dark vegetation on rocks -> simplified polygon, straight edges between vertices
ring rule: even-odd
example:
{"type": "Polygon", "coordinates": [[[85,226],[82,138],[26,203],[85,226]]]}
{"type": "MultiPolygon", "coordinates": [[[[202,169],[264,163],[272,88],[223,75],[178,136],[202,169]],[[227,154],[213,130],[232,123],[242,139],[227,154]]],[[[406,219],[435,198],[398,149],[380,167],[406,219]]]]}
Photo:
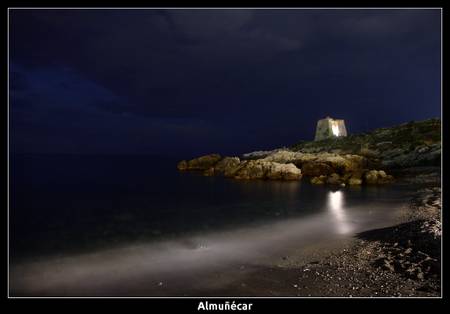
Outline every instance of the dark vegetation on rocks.
{"type": "Polygon", "coordinates": [[[316,153],[323,152],[333,152],[341,154],[354,154],[366,157],[375,165],[377,165],[383,169],[388,169],[397,167],[424,166],[440,166],[441,140],[441,119],[430,119],[416,122],[413,121],[396,126],[387,128],[380,128],[368,133],[354,134],[344,137],[319,141],[302,141],[288,148],[291,150],[296,151],[316,153]]]}

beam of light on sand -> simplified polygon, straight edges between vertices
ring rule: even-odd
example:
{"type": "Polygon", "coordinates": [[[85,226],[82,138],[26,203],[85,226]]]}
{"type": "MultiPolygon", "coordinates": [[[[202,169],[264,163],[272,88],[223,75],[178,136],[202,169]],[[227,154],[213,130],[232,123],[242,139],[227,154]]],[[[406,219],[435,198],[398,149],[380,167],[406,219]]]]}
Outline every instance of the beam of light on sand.
{"type": "Polygon", "coordinates": [[[189,291],[193,287],[223,284],[212,273],[226,274],[228,278],[229,271],[237,268],[241,265],[266,265],[293,251],[321,241],[333,240],[343,233],[361,231],[369,226],[374,228],[377,217],[382,226],[388,222],[394,208],[390,207],[387,213],[385,207],[371,205],[371,211],[380,213],[376,216],[367,214],[366,207],[353,212],[348,208],[343,209],[343,195],[340,191],[328,194],[328,211],[321,211],[316,214],[300,218],[293,218],[251,227],[219,232],[206,233],[196,236],[184,237],[177,240],[144,243],[99,250],[94,253],[43,258],[39,261],[27,262],[10,266],[10,295],[47,296],[73,296],[155,295],[155,287],[162,283],[164,288],[171,285],[178,285],[177,291],[189,291]],[[354,224],[351,229],[347,222],[351,215],[354,224]]]}
{"type": "Polygon", "coordinates": [[[287,220],[251,228],[243,228],[231,231],[205,234],[200,237],[183,238],[177,241],[168,241],[128,246],[113,249],[98,251],[94,253],[56,258],[50,258],[37,262],[33,262],[12,266],[10,272],[11,290],[21,294],[38,295],[66,295],[81,295],[103,293],[117,293],[116,287],[124,287],[128,285],[131,292],[133,283],[144,277],[148,278],[148,282],[157,283],[161,278],[210,269],[219,269],[233,264],[260,261],[275,254],[284,248],[300,246],[303,241],[310,242],[322,237],[325,233],[318,234],[315,230],[326,229],[331,222],[326,220],[323,215],[314,215],[306,218],[287,220]]]}

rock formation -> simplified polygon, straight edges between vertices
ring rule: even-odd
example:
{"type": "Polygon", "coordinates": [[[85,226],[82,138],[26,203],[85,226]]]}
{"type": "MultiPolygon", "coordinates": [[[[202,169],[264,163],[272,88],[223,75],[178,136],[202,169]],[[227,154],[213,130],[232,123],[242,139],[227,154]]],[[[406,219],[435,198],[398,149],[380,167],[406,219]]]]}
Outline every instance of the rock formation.
{"type": "Polygon", "coordinates": [[[217,163],[214,168],[214,172],[217,174],[225,174],[226,172],[226,176],[230,176],[233,174],[233,170],[236,170],[240,163],[240,159],[237,157],[224,157],[224,158],[217,162],[217,163]]]}
{"type": "Polygon", "coordinates": [[[176,166],[180,171],[189,170],[201,170],[206,176],[217,175],[238,179],[300,180],[302,176],[307,176],[312,184],[348,185],[375,184],[384,184],[394,181],[393,176],[385,173],[391,169],[416,166],[441,165],[440,120],[432,119],[424,121],[404,124],[395,127],[378,129],[368,133],[312,142],[302,142],[289,148],[282,148],[266,151],[260,151],[244,154],[241,159],[237,157],[222,157],[216,153],[189,160],[180,161],[176,166]]]}
{"type": "Polygon", "coordinates": [[[301,170],[297,168],[294,164],[283,164],[275,162],[271,162],[259,160],[251,160],[245,162],[236,172],[234,178],[239,179],[259,179],[282,180],[299,180],[301,177],[301,170]]]}
{"type": "Polygon", "coordinates": [[[225,157],[221,160],[218,154],[212,154],[210,155],[203,156],[187,161],[182,161],[178,163],[177,168],[180,170],[203,170],[204,176],[221,175],[238,179],[248,180],[251,179],[288,180],[298,180],[302,177],[301,170],[291,163],[284,164],[280,163],[261,160],[246,160],[242,161],[237,157],[225,157]]]}
{"type": "Polygon", "coordinates": [[[365,182],[369,184],[377,184],[386,183],[392,181],[392,176],[388,176],[384,171],[371,170],[367,169],[367,162],[365,157],[350,154],[342,155],[331,153],[307,153],[295,152],[284,150],[277,150],[263,158],[254,160],[245,160],[241,161],[238,157],[226,157],[222,158],[217,153],[199,157],[188,161],[183,160],[177,164],[178,170],[202,170],[205,176],[220,175],[237,179],[246,180],[262,179],[275,180],[297,180],[301,179],[303,175],[311,177],[311,183],[315,184],[346,185],[359,185],[365,182]]]}
{"type": "Polygon", "coordinates": [[[209,154],[211,155],[207,155],[192,159],[188,161],[184,160],[180,161],[177,165],[178,170],[206,170],[214,166],[221,158],[222,157],[218,154],[209,154]]]}

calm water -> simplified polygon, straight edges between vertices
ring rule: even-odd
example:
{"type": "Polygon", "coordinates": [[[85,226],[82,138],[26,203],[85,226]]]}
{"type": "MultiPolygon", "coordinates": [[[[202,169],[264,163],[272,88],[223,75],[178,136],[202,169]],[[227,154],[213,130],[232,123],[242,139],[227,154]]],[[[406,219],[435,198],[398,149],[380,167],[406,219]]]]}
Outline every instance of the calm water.
{"type": "MultiPolygon", "coordinates": [[[[356,232],[392,224],[399,209],[407,203],[412,188],[399,185],[380,187],[361,187],[333,190],[325,186],[311,186],[306,179],[295,182],[267,181],[242,181],[216,177],[204,177],[197,173],[177,172],[176,160],[143,156],[55,156],[17,156],[11,159],[10,238],[11,275],[10,280],[14,293],[27,295],[90,294],[95,295],[148,293],[149,282],[176,281],[184,277],[187,284],[196,271],[217,270],[243,263],[252,263],[308,245],[317,241],[352,235],[356,232]]],[[[184,293],[190,287],[184,287],[176,293],[184,293]]]]}
{"type": "MultiPolygon", "coordinates": [[[[10,216],[11,258],[15,258],[102,246],[109,246],[116,243],[174,237],[185,234],[224,229],[316,214],[327,210],[330,188],[312,186],[305,180],[298,182],[256,181],[239,181],[216,177],[204,177],[196,173],[181,173],[176,170],[176,160],[143,156],[90,156],[34,155],[11,158],[11,187],[10,216]]],[[[392,202],[404,200],[405,189],[391,187],[344,189],[346,207],[350,208],[368,202],[392,202]]]]}
{"type": "MultiPolygon", "coordinates": [[[[10,239],[11,259],[35,255],[64,253],[70,250],[83,250],[127,242],[159,239],[252,225],[290,218],[306,217],[328,210],[330,188],[312,186],[305,180],[298,182],[258,181],[240,181],[217,177],[204,177],[197,173],[183,173],[176,170],[177,160],[144,156],[73,156],[52,155],[48,156],[19,156],[11,159],[10,239]]],[[[343,189],[336,201],[341,203],[345,197],[345,207],[350,208],[369,203],[386,204],[404,201],[406,191],[403,187],[391,187],[343,189]]]]}

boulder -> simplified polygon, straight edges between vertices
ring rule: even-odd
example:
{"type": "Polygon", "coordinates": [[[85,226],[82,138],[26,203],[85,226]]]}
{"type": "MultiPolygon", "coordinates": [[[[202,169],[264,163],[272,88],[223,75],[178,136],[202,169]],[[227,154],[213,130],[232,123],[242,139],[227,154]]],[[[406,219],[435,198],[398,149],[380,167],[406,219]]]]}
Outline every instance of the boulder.
{"type": "Polygon", "coordinates": [[[297,180],[301,179],[302,175],[302,174],[301,170],[297,168],[294,164],[290,163],[286,164],[275,163],[271,163],[267,173],[267,178],[270,179],[292,180],[297,180]]]}
{"type": "Polygon", "coordinates": [[[367,172],[366,172],[364,176],[365,182],[368,184],[383,184],[388,183],[393,181],[393,176],[391,175],[386,174],[386,172],[382,170],[376,171],[378,170],[371,170],[367,172]]]}
{"type": "Polygon", "coordinates": [[[378,182],[378,172],[375,170],[371,170],[366,173],[364,177],[365,177],[365,182],[368,184],[377,184],[378,182]]]}
{"type": "Polygon", "coordinates": [[[310,183],[311,181],[311,184],[317,185],[321,185],[325,183],[327,178],[325,175],[321,175],[321,176],[311,178],[310,183]]]}
{"type": "Polygon", "coordinates": [[[345,183],[345,182],[349,182],[347,181],[352,177],[352,173],[346,173],[341,176],[340,177],[341,181],[345,183]]]}
{"type": "Polygon", "coordinates": [[[251,160],[247,162],[244,166],[237,170],[234,177],[237,179],[264,179],[266,174],[267,169],[266,168],[266,163],[256,160],[251,160]]]}
{"type": "Polygon", "coordinates": [[[302,158],[305,154],[297,152],[294,152],[286,150],[279,150],[270,154],[266,157],[261,160],[265,161],[281,163],[289,163],[293,162],[298,159],[302,158]]]}
{"type": "Polygon", "coordinates": [[[215,166],[215,165],[221,158],[222,157],[218,154],[211,154],[207,155],[192,159],[187,162],[187,169],[190,170],[206,170],[210,168],[215,166]]]}
{"type": "Polygon", "coordinates": [[[240,159],[237,157],[225,157],[219,161],[214,167],[214,172],[217,174],[225,174],[226,171],[228,174],[238,167],[240,163],[240,159]]]}
{"type": "Polygon", "coordinates": [[[355,178],[351,178],[348,180],[348,184],[351,185],[360,185],[362,184],[362,180],[360,179],[355,178]]]}
{"type": "Polygon", "coordinates": [[[249,160],[237,170],[234,177],[237,179],[260,179],[283,180],[297,180],[301,178],[301,170],[297,168],[294,164],[282,164],[274,162],[270,162],[259,160],[249,160]]]}
{"type": "Polygon", "coordinates": [[[345,161],[343,165],[343,173],[347,173],[351,172],[351,173],[355,172],[360,171],[367,165],[367,160],[365,157],[357,155],[353,155],[347,154],[348,155],[344,155],[345,161]]]}
{"type": "Polygon", "coordinates": [[[340,177],[337,173],[334,173],[330,175],[327,179],[327,183],[330,184],[335,185],[339,185],[343,183],[340,177]]]}
{"type": "Polygon", "coordinates": [[[334,172],[333,168],[327,164],[323,162],[317,162],[311,161],[313,162],[307,162],[303,164],[301,168],[302,174],[308,176],[317,177],[323,175],[327,176],[328,175],[334,172]]]}
{"type": "Polygon", "coordinates": [[[363,177],[363,171],[354,171],[356,172],[351,173],[348,175],[346,175],[345,181],[350,185],[361,185],[363,181],[362,179],[363,177]]]}
{"type": "Polygon", "coordinates": [[[213,176],[215,173],[215,171],[213,167],[210,168],[205,170],[203,173],[204,176],[213,176]]]}
{"type": "Polygon", "coordinates": [[[248,162],[249,161],[245,161],[241,162],[235,166],[230,165],[224,169],[223,175],[226,177],[234,177],[239,170],[245,166],[248,162]]]}
{"type": "Polygon", "coordinates": [[[180,161],[177,165],[177,169],[181,171],[187,170],[188,166],[187,161],[185,160],[180,161]]]}
{"type": "Polygon", "coordinates": [[[381,184],[391,183],[394,179],[392,175],[387,175],[383,177],[380,176],[378,179],[378,183],[381,184]]]}
{"type": "Polygon", "coordinates": [[[293,163],[298,166],[301,166],[303,174],[311,173],[310,176],[317,176],[323,174],[337,173],[342,174],[362,170],[367,164],[367,159],[363,156],[348,154],[344,155],[340,154],[324,152],[316,153],[296,152],[284,150],[279,150],[262,159],[262,160],[266,161],[282,163],[293,163]],[[323,171],[323,173],[319,173],[319,171],[323,171]],[[331,167],[332,171],[329,171],[331,167]]]}
{"type": "Polygon", "coordinates": [[[362,170],[360,171],[356,171],[351,173],[350,179],[357,179],[362,180],[363,175],[363,171],[362,170]]]}

